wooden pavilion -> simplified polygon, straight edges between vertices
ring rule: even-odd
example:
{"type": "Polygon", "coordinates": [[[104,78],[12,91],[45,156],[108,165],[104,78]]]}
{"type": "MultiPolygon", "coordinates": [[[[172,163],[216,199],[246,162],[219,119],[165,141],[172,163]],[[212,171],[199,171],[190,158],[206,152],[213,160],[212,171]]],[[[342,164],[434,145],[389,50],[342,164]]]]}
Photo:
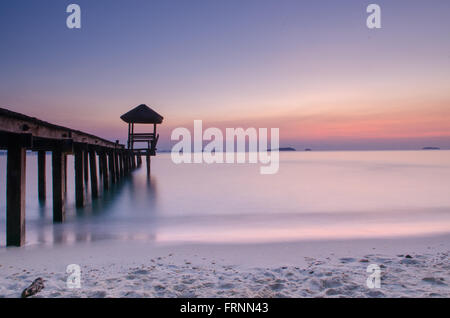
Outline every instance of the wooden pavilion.
{"type": "Polygon", "coordinates": [[[124,122],[128,123],[128,140],[127,145],[129,149],[136,151],[148,151],[151,156],[154,156],[156,153],[156,146],[159,138],[159,134],[157,134],[157,124],[161,124],[164,118],[145,104],[141,104],[120,117],[124,122]],[[153,124],[153,132],[143,133],[137,133],[134,131],[135,127],[135,124],[153,124]],[[146,147],[142,148],[136,148],[135,143],[146,144],[146,147]]]}

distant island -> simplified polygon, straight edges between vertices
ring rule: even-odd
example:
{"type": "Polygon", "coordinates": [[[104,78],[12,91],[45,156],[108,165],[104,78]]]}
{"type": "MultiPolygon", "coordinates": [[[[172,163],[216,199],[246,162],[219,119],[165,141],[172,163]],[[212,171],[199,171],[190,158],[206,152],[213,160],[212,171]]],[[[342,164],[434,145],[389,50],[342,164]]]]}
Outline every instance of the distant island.
{"type": "Polygon", "coordinates": [[[440,147],[423,147],[422,150],[440,150],[440,147]]]}
{"type": "Polygon", "coordinates": [[[277,150],[281,152],[294,151],[296,151],[296,149],[292,147],[282,147],[284,148],[272,149],[270,149],[266,150],[270,152],[271,151],[277,150]]]}
{"type": "Polygon", "coordinates": [[[312,151],[312,149],[310,148],[305,148],[304,151],[312,151]]]}

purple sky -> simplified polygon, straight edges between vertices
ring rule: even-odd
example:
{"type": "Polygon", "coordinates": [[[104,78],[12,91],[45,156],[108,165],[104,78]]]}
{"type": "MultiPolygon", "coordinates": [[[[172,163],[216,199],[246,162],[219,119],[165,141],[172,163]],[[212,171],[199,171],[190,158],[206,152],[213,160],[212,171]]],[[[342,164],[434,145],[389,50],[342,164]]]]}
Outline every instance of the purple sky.
{"type": "Polygon", "coordinates": [[[192,129],[193,119],[202,119],[205,127],[280,127],[281,146],[308,147],[319,149],[414,149],[425,146],[450,147],[450,2],[446,0],[420,0],[374,1],[382,7],[382,30],[369,30],[366,26],[366,1],[233,0],[203,1],[194,0],[162,1],[134,0],[58,1],[4,0],[0,4],[0,106],[49,121],[90,132],[109,139],[125,139],[127,127],[118,117],[138,104],[147,103],[166,118],[161,128],[161,149],[169,149],[171,129],[182,126],[192,129]],[[82,30],[69,30],[66,26],[66,6],[71,3],[80,4],[82,11],[82,30]]]}

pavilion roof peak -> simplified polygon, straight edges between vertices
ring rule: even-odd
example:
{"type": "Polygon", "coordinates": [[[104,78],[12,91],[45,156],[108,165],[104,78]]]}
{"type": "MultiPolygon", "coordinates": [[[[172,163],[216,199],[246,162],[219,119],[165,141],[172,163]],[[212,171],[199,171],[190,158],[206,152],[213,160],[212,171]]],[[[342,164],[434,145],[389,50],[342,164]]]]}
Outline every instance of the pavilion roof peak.
{"type": "Polygon", "coordinates": [[[146,105],[145,104],[141,104],[121,116],[120,118],[127,123],[150,124],[161,124],[163,120],[163,116],[159,114],[146,105]]]}

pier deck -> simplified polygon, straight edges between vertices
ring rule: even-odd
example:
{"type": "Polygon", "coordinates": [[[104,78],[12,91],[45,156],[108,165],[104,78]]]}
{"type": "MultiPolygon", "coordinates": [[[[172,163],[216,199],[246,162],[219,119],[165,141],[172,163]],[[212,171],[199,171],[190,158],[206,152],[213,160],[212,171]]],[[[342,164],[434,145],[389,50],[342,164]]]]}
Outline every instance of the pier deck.
{"type": "Polygon", "coordinates": [[[149,157],[148,153],[126,149],[124,145],[114,142],[77,130],[57,125],[32,117],[5,109],[0,107],[0,149],[7,150],[6,210],[7,215],[6,242],[7,246],[22,246],[25,242],[25,199],[26,177],[26,151],[34,151],[38,152],[38,182],[39,200],[45,201],[46,197],[46,152],[52,152],[53,222],[64,222],[65,216],[65,194],[67,187],[67,155],[74,155],[75,175],[76,207],[83,207],[85,203],[85,188],[90,178],[91,192],[92,199],[99,197],[97,169],[97,155],[99,164],[99,173],[102,178],[104,190],[108,190],[111,184],[119,181],[142,163],[141,155],[145,153],[149,157]]]}

